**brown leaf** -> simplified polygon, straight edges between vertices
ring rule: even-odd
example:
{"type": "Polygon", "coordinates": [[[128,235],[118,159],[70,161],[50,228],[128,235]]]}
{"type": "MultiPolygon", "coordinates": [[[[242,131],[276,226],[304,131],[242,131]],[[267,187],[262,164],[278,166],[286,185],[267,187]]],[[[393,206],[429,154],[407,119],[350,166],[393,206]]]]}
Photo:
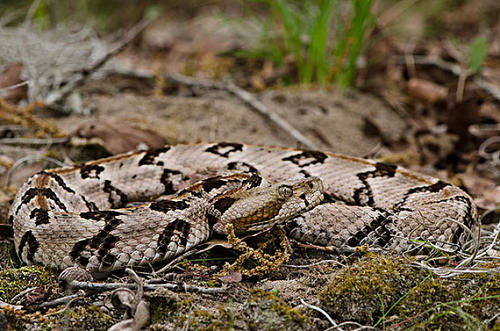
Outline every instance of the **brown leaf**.
{"type": "Polygon", "coordinates": [[[45,287],[37,287],[37,288],[28,294],[26,296],[24,300],[25,304],[29,306],[30,305],[37,303],[43,302],[45,299],[50,293],[49,294],[49,289],[45,287]]]}
{"type": "MultiPolygon", "coordinates": [[[[24,81],[21,76],[23,69],[23,65],[20,63],[16,63],[8,66],[0,75],[0,89],[12,86],[20,83],[24,81]]],[[[27,95],[27,84],[19,87],[2,92],[2,95],[5,101],[12,104],[18,104],[20,100],[26,99],[27,95]]]]}
{"type": "Polygon", "coordinates": [[[433,103],[440,100],[444,100],[448,94],[448,90],[447,88],[434,83],[430,81],[416,78],[413,78],[408,81],[407,90],[408,88],[408,94],[415,98],[425,102],[433,103]]]}
{"type": "Polygon", "coordinates": [[[497,103],[487,101],[482,104],[479,110],[479,113],[481,117],[487,119],[495,121],[496,123],[500,123],[500,108],[497,103]]]}
{"type": "Polygon", "coordinates": [[[74,134],[75,136],[89,139],[95,137],[102,139],[104,147],[112,154],[117,154],[133,150],[140,149],[144,143],[146,148],[158,148],[164,146],[166,143],[165,139],[159,135],[151,131],[135,127],[133,127],[123,123],[119,123],[113,120],[101,120],[97,121],[93,120],[79,127],[74,134]]]}

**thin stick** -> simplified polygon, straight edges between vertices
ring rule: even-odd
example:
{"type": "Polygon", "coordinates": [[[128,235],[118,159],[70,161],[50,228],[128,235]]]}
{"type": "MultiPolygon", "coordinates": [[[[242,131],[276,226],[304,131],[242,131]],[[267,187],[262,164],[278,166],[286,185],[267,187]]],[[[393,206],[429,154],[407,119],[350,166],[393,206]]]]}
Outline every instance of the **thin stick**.
{"type": "Polygon", "coordinates": [[[10,300],[13,303],[15,303],[20,297],[25,295],[31,292],[32,292],[38,288],[34,287],[30,287],[20,292],[16,295],[10,300]]]}
{"type": "Polygon", "coordinates": [[[0,300],[0,309],[4,309],[18,310],[22,310],[23,308],[23,306],[19,305],[13,305],[0,300]]]}
{"type": "Polygon", "coordinates": [[[76,299],[85,296],[85,292],[79,292],[74,294],[55,299],[51,301],[45,302],[38,305],[36,305],[29,307],[32,310],[38,310],[57,306],[62,304],[65,303],[71,302],[76,299]]]}
{"type": "Polygon", "coordinates": [[[314,310],[319,312],[324,315],[331,324],[338,330],[342,330],[337,324],[330,316],[327,312],[322,309],[318,307],[307,303],[302,299],[300,300],[302,304],[302,305],[306,306],[306,307],[314,310]]]}
{"type": "MultiPolygon", "coordinates": [[[[193,285],[164,283],[156,284],[144,283],[144,290],[154,290],[160,288],[165,288],[176,291],[194,292],[198,292],[208,294],[225,293],[227,289],[223,288],[206,288],[193,285]]],[[[67,284],[72,287],[87,290],[100,290],[104,291],[111,290],[119,288],[124,288],[135,289],[138,284],[124,283],[102,283],[88,282],[72,281],[67,284]]]]}
{"type": "MultiPolygon", "coordinates": [[[[205,79],[193,78],[176,74],[163,75],[164,80],[193,87],[193,86],[209,89],[214,89],[227,91],[229,93],[234,95],[241,100],[261,116],[271,121],[281,129],[291,136],[305,147],[311,149],[317,149],[318,147],[311,141],[280,116],[272,111],[264,104],[255,98],[253,95],[231,83],[224,83],[205,79]]],[[[146,71],[133,71],[127,70],[123,71],[117,70],[111,70],[106,73],[109,74],[116,74],[143,79],[155,79],[154,75],[146,71]]]]}
{"type": "Polygon", "coordinates": [[[207,88],[224,90],[234,95],[263,117],[271,121],[307,148],[313,149],[317,149],[317,146],[311,141],[280,116],[272,111],[264,104],[258,100],[250,93],[245,90],[240,88],[232,83],[224,83],[202,79],[197,79],[185,76],[174,74],[164,76],[164,79],[170,81],[180,84],[191,86],[195,86],[207,88]]]}
{"type": "Polygon", "coordinates": [[[12,90],[29,84],[29,80],[28,80],[26,81],[25,81],[12,85],[2,88],[0,88],[0,94],[1,94],[10,90],[12,90]]]}
{"type": "Polygon", "coordinates": [[[143,299],[142,298],[144,293],[144,284],[142,280],[139,277],[132,269],[126,267],[125,272],[136,282],[137,286],[137,291],[135,297],[137,302],[138,302],[143,299]]]}
{"type": "Polygon", "coordinates": [[[81,86],[90,75],[100,69],[106,62],[126,48],[135,37],[153,21],[149,19],[144,19],[128,31],[127,36],[118,46],[108,52],[99,60],[89,67],[82,69],[77,77],[71,80],[56,94],[49,100],[47,100],[47,107],[55,109],[55,110],[64,111],[58,104],[63,100],[74,90],[78,87],[81,86]]]}
{"type": "Polygon", "coordinates": [[[186,252],[175,258],[166,265],[159,270],[158,271],[154,271],[155,274],[160,274],[170,269],[177,264],[186,258],[190,256],[199,252],[199,250],[194,250],[194,249],[186,252]]]}
{"type": "Polygon", "coordinates": [[[56,144],[63,144],[68,142],[69,141],[69,137],[61,137],[59,138],[47,138],[43,139],[39,138],[6,138],[0,139],[0,144],[15,145],[44,145],[48,146],[56,144]]]}
{"type": "Polygon", "coordinates": [[[313,266],[329,263],[333,263],[342,267],[346,267],[345,265],[341,263],[336,260],[323,260],[311,264],[305,265],[295,265],[283,264],[280,266],[291,268],[303,269],[312,267],[313,266]]]}

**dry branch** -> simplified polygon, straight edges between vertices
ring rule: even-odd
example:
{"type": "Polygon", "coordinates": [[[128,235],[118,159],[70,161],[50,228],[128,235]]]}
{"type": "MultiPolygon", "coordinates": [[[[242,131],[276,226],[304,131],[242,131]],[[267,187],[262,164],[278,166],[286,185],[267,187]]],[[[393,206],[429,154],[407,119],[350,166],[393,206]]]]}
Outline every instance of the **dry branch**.
{"type": "MultiPolygon", "coordinates": [[[[160,288],[166,288],[174,291],[187,292],[198,292],[208,294],[225,293],[227,289],[223,288],[209,288],[201,287],[193,285],[182,284],[162,283],[157,283],[153,284],[145,282],[144,287],[145,290],[154,290],[160,288]]],[[[104,291],[111,290],[119,288],[124,288],[135,289],[137,286],[137,284],[127,283],[103,283],[89,282],[71,281],[67,284],[72,288],[87,290],[93,290],[104,291]]]]}
{"type": "Polygon", "coordinates": [[[273,112],[264,104],[257,99],[249,92],[231,83],[226,83],[178,75],[171,74],[164,77],[165,80],[189,86],[194,86],[212,89],[217,89],[226,91],[234,95],[246,104],[264,118],[271,121],[288,134],[298,141],[305,147],[311,149],[317,149],[316,145],[296,129],[289,123],[279,115],[273,112]]]}

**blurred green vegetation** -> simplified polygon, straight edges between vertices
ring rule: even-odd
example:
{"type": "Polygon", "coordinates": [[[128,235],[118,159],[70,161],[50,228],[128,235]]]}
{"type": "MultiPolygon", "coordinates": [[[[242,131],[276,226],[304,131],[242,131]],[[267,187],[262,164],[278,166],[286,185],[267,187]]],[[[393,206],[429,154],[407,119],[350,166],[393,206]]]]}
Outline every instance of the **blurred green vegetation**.
{"type": "Polygon", "coordinates": [[[263,3],[267,5],[270,15],[265,19],[261,19],[261,31],[260,42],[249,50],[239,52],[240,56],[259,59],[270,59],[278,66],[283,65],[286,59],[291,55],[296,63],[298,75],[297,79],[299,83],[304,84],[318,83],[321,87],[332,83],[336,83],[342,86],[351,86],[356,70],[356,63],[368,30],[373,26],[374,18],[371,13],[372,5],[372,0],[353,0],[349,1],[333,0],[254,0],[254,2],[263,3]]]}
{"type": "Polygon", "coordinates": [[[70,1],[58,0],[40,0],[37,7],[35,1],[23,0],[2,0],[0,3],[0,16],[7,14],[13,15],[14,17],[11,23],[15,24],[23,21],[31,6],[34,6],[33,10],[33,20],[40,29],[45,29],[53,27],[60,23],[68,20],[85,24],[90,22],[96,31],[100,33],[108,33],[123,27],[127,27],[140,20],[147,11],[159,6],[174,6],[181,1],[175,0],[171,1],[149,0],[108,0],[104,1],[96,0],[74,0],[70,1]]]}
{"type": "MultiPolygon", "coordinates": [[[[374,25],[375,19],[373,12],[383,13],[396,9],[401,2],[394,0],[384,0],[377,2],[377,9],[373,0],[185,0],[75,0],[71,1],[57,0],[1,0],[0,5],[0,17],[11,16],[11,24],[21,23],[29,12],[35,25],[42,30],[52,28],[61,22],[68,21],[91,25],[99,34],[104,35],[122,28],[128,28],[144,17],[166,15],[173,12],[178,16],[188,18],[196,16],[199,9],[208,6],[217,7],[222,14],[226,11],[236,13],[241,21],[248,20],[257,23],[259,37],[257,42],[231,54],[248,60],[271,61],[276,67],[293,66],[281,80],[285,84],[316,84],[323,87],[333,84],[340,86],[350,86],[354,83],[359,56],[369,41],[367,37],[374,25]]],[[[424,38],[441,38],[446,35],[448,39],[453,40],[461,36],[445,33],[446,26],[440,19],[442,15],[465,4],[468,0],[447,0],[432,2],[423,2],[415,0],[407,2],[389,27],[378,33],[379,38],[383,35],[398,36],[406,40],[420,40],[424,38]]],[[[470,35],[466,44],[470,45],[469,67],[474,73],[479,70],[484,60],[487,43],[482,39],[471,42],[470,35]]],[[[472,28],[471,34],[475,34],[472,28]]]]}
{"type": "Polygon", "coordinates": [[[488,45],[485,36],[478,36],[472,43],[470,47],[469,56],[469,66],[470,70],[474,73],[478,73],[479,72],[487,54],[488,45]]]}

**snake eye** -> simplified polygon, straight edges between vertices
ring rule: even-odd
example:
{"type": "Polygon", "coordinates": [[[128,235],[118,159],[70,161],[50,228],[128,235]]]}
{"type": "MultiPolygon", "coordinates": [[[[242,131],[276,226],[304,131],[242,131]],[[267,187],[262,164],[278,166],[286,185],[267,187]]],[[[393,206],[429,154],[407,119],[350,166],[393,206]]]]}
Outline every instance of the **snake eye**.
{"type": "Polygon", "coordinates": [[[285,185],[278,187],[278,192],[281,196],[286,197],[291,197],[293,195],[293,191],[291,187],[285,185]]]}

